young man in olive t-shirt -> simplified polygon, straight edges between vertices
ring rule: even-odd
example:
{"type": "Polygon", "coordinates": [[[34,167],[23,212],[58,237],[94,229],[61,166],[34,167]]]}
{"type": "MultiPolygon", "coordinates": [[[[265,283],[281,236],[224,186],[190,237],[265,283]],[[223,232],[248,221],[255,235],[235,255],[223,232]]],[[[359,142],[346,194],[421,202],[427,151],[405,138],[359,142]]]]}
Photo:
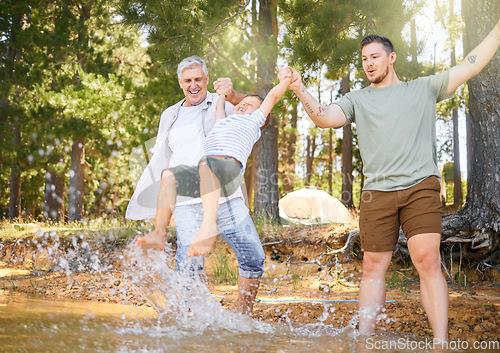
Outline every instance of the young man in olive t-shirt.
{"type": "Polygon", "coordinates": [[[408,247],[413,262],[420,276],[422,303],[433,331],[435,343],[446,341],[448,337],[448,293],[447,284],[441,271],[440,247],[441,235],[441,219],[435,133],[436,102],[446,98],[462,84],[480,72],[492,58],[500,45],[500,20],[486,38],[468,54],[462,63],[438,75],[420,78],[410,82],[401,82],[393,69],[396,56],[391,42],[385,37],[370,35],[361,42],[363,68],[371,85],[363,89],[348,93],[338,101],[323,108],[302,84],[300,75],[295,70],[290,88],[297,94],[308,114],[317,126],[323,128],[338,128],[348,123],[356,123],[364,173],[366,177],[360,208],[360,235],[364,252],[363,261],[363,274],[360,285],[359,300],[359,332],[366,335],[374,331],[377,317],[385,302],[385,275],[390,263],[397,241],[400,226],[408,239],[408,247]]]}

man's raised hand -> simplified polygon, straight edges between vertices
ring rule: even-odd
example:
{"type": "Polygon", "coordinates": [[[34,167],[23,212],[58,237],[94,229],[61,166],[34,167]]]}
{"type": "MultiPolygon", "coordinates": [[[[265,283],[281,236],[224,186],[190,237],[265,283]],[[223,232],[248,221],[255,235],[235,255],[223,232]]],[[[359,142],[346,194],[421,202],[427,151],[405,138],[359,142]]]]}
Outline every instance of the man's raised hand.
{"type": "Polygon", "coordinates": [[[221,95],[225,95],[229,101],[233,93],[233,87],[232,82],[230,78],[218,78],[214,83],[214,90],[215,88],[217,94],[221,95]]]}
{"type": "Polygon", "coordinates": [[[280,81],[287,77],[290,72],[292,76],[292,80],[289,86],[289,87],[292,91],[296,92],[300,89],[302,85],[301,76],[298,72],[289,66],[288,67],[280,69],[279,74],[280,81]]]}

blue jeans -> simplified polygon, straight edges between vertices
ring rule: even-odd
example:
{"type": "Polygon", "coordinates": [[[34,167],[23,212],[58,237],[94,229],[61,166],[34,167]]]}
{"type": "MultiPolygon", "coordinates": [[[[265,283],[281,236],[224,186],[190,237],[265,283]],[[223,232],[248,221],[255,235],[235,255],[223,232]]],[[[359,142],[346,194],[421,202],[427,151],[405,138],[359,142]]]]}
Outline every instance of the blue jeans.
{"type": "MultiPolygon", "coordinates": [[[[233,250],[238,260],[239,268],[239,275],[246,278],[260,278],[263,273],[263,267],[265,258],[265,254],[258,234],[256,230],[248,210],[242,198],[237,197],[219,205],[217,220],[217,227],[219,232],[228,244],[233,250]]],[[[191,258],[187,256],[187,252],[192,242],[198,234],[203,218],[203,212],[202,203],[191,205],[177,206],[174,213],[175,217],[177,241],[176,260],[177,264],[176,271],[185,271],[192,276],[196,274],[202,275],[204,266],[204,257],[195,257],[191,258]]]]}

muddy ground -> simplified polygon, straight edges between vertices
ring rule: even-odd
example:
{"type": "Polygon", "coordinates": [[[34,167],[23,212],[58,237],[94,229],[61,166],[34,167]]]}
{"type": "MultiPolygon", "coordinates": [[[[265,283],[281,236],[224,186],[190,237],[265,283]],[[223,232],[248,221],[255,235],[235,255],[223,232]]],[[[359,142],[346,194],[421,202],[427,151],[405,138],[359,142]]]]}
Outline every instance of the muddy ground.
{"type": "MultiPolygon", "coordinates": [[[[282,230],[279,235],[272,232],[263,239],[266,255],[266,269],[254,308],[254,317],[267,322],[282,322],[289,319],[292,323],[322,323],[345,327],[357,313],[357,302],[340,302],[340,300],[357,300],[362,267],[359,248],[355,247],[350,256],[329,254],[330,250],[342,248],[351,229],[332,226],[311,226],[282,230]]],[[[11,244],[3,243],[0,252],[0,289],[52,296],[64,299],[90,300],[138,305],[148,305],[139,295],[124,289],[125,278],[119,268],[124,266],[117,255],[126,250],[126,244],[115,244],[113,270],[96,273],[85,271],[68,275],[48,270],[42,256],[37,257],[34,241],[27,241],[25,247],[19,241],[11,244]]],[[[487,341],[498,340],[500,336],[500,274],[494,269],[486,272],[476,265],[467,267],[450,264],[447,275],[450,297],[450,311],[449,326],[450,338],[471,341],[487,341]]],[[[387,275],[387,301],[386,307],[376,329],[380,331],[412,333],[417,336],[430,337],[431,331],[420,303],[418,278],[408,259],[400,256],[393,261],[387,275]]],[[[226,275],[237,272],[236,259],[224,242],[219,240],[213,252],[207,257],[206,266],[209,287],[213,295],[229,310],[235,310],[237,294],[235,284],[216,273],[221,267],[221,260],[226,268],[226,275]]]]}

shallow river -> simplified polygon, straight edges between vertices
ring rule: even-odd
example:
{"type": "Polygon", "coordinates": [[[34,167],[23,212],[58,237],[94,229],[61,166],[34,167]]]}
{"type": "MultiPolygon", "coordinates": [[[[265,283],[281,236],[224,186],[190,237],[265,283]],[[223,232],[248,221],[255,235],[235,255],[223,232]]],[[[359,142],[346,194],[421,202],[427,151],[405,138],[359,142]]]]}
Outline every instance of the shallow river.
{"type": "MultiPolygon", "coordinates": [[[[175,271],[166,265],[171,262],[170,253],[156,252],[145,256],[138,250],[131,253],[124,271],[124,293],[130,290],[145,299],[153,309],[128,305],[103,303],[99,302],[58,300],[4,290],[0,290],[0,353],[23,352],[139,352],[143,353],[156,352],[182,353],[187,352],[217,353],[236,352],[254,353],[261,352],[295,352],[299,353],[334,352],[370,353],[375,352],[436,352],[428,349],[428,342],[416,337],[406,335],[384,334],[368,337],[359,337],[355,328],[356,322],[352,321],[342,328],[325,325],[320,318],[313,324],[283,323],[265,323],[224,309],[203,283],[175,271]]],[[[71,274],[71,262],[74,258],[61,257],[56,259],[61,271],[71,274]]],[[[93,266],[99,269],[98,255],[90,254],[93,266]]],[[[485,350],[455,350],[441,352],[484,352],[485,350]]],[[[322,316],[326,317],[330,314],[326,309],[322,316]]]]}
{"type": "Polygon", "coordinates": [[[355,329],[349,328],[339,329],[320,324],[295,326],[262,323],[230,312],[224,318],[226,325],[222,328],[213,321],[207,325],[197,323],[194,314],[191,318],[193,324],[181,320],[182,324],[170,318],[159,319],[155,311],[148,308],[95,302],[73,301],[60,301],[0,290],[0,352],[179,352],[357,352],[425,352],[430,350],[420,348],[418,339],[414,337],[396,336],[377,336],[368,341],[358,339],[355,329]]]}

